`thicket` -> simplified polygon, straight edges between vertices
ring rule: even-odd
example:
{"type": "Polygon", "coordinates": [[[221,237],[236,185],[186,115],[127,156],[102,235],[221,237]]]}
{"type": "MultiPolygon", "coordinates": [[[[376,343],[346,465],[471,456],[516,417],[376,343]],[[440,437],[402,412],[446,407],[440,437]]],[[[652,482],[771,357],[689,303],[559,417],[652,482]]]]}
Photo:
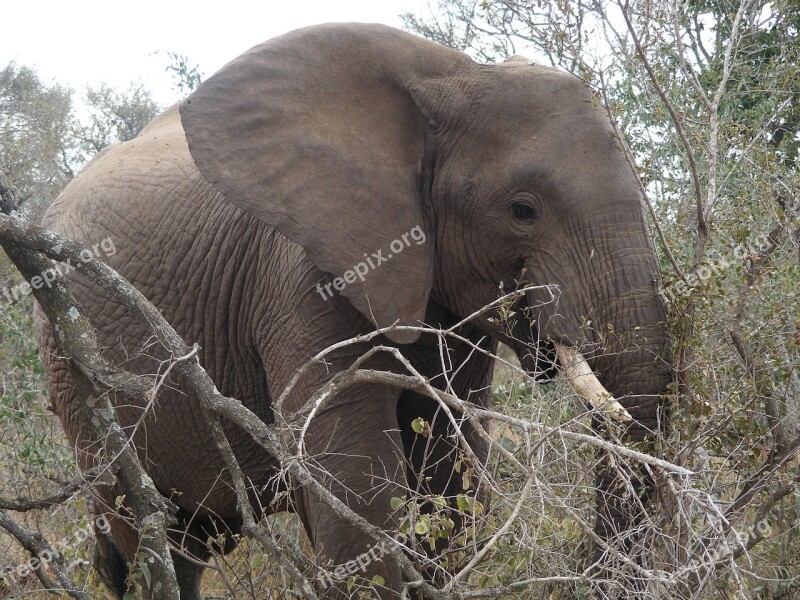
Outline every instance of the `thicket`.
{"type": "MultiPolygon", "coordinates": [[[[661,458],[694,474],[657,476],[658,492],[639,533],[649,549],[646,560],[632,571],[647,581],[652,598],[800,598],[800,210],[798,163],[800,144],[800,6],[787,0],[513,1],[442,0],[428,14],[404,16],[407,29],[490,62],[520,53],[569,71],[587,81],[619,129],[618,140],[638,170],[661,271],[675,349],[675,382],[671,391],[672,427],[657,449],[661,458]]],[[[485,542],[479,563],[454,540],[450,567],[468,568],[457,588],[500,589],[508,597],[588,597],[595,588],[591,576],[592,473],[597,449],[579,434],[591,435],[583,407],[560,382],[547,388],[529,383],[509,364],[498,370],[493,391],[498,412],[489,433],[499,442],[490,470],[498,493],[489,508],[465,499],[463,509],[475,519],[475,534],[485,542]]],[[[31,297],[0,298],[0,516],[44,537],[65,558],[60,571],[89,597],[102,597],[102,587],[88,568],[93,550],[86,507],[85,483],[47,405],[46,386],[32,334],[31,297]],[[64,495],[35,509],[29,501],[58,491],[64,495]]],[[[11,64],[0,71],[0,178],[34,221],[88,156],[111,142],[133,136],[158,111],[142,87],[120,92],[103,86],[86,94],[89,119],[76,120],[70,89],[42,83],[31,69],[11,64]]],[[[281,516],[260,523],[232,557],[215,557],[206,583],[211,598],[287,597],[308,592],[301,579],[318,576],[295,521],[281,516]]],[[[422,541],[449,536],[445,512],[422,518],[412,496],[396,501],[408,509],[405,534],[414,530],[422,541]]],[[[32,572],[0,580],[0,597],[30,596],[44,582],[32,572]]],[[[0,569],[29,563],[16,537],[0,533],[0,569]]],[[[172,68],[190,90],[200,79],[183,56],[172,68]]],[[[23,280],[4,257],[0,262],[0,282],[10,290],[23,280]]],[[[150,577],[145,560],[133,572],[150,577]]]]}

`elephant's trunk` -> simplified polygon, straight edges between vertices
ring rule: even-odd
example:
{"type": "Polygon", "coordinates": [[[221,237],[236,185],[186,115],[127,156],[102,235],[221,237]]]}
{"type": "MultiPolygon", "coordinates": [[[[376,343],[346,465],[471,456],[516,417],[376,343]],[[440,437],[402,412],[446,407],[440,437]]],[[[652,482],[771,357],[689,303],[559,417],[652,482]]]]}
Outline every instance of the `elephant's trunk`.
{"type": "MultiPolygon", "coordinates": [[[[657,291],[655,259],[641,223],[642,232],[636,236],[631,232],[623,238],[604,237],[593,244],[592,236],[582,236],[580,247],[570,248],[570,254],[576,256],[588,255],[593,257],[588,265],[571,262],[559,262],[557,271],[550,265],[526,264],[528,273],[540,273],[537,284],[551,284],[528,292],[526,302],[536,322],[536,334],[554,343],[564,375],[593,371],[599,381],[597,389],[613,396],[633,419],[627,431],[633,439],[640,440],[659,429],[659,409],[662,397],[671,379],[671,351],[665,309],[657,291]],[[585,357],[585,362],[576,361],[577,356],[585,357]]],[[[576,389],[582,397],[589,399],[586,390],[576,389]]]]}
{"type": "MultiPolygon", "coordinates": [[[[597,376],[596,393],[611,393],[619,406],[605,404],[633,418],[627,425],[626,439],[644,441],[647,449],[653,449],[656,436],[664,428],[663,397],[671,378],[671,351],[664,307],[657,293],[655,261],[642,224],[639,235],[628,235],[624,238],[607,237],[592,244],[592,236],[581,237],[582,245],[571,250],[575,256],[595,255],[589,265],[560,263],[560,272],[551,271],[541,283],[556,283],[559,289],[554,302],[545,290],[530,292],[526,303],[534,309],[542,337],[553,341],[563,374],[569,377],[577,372],[593,371],[597,376]],[[587,358],[581,364],[577,357],[582,355],[587,358]]],[[[655,484],[648,472],[635,464],[630,470],[620,466],[620,462],[603,451],[598,453],[598,465],[596,469],[596,532],[604,544],[597,544],[591,560],[604,580],[620,569],[629,570],[625,563],[615,560],[609,546],[624,554],[631,553],[639,536],[635,533],[645,516],[644,508],[654,491],[655,484]]],[[[593,425],[598,432],[606,429],[602,418],[594,418],[593,425]]],[[[592,394],[573,383],[573,387],[585,398],[592,394]]],[[[632,577],[623,577],[625,587],[636,587],[632,577]]],[[[530,264],[529,272],[537,273],[537,265],[530,264]]]]}
{"type": "MultiPolygon", "coordinates": [[[[612,392],[633,418],[626,430],[625,439],[644,443],[644,451],[654,451],[656,438],[665,428],[664,393],[671,379],[669,338],[666,331],[663,308],[656,294],[655,284],[625,289],[608,304],[608,312],[602,311],[597,327],[593,328],[593,341],[602,348],[590,363],[608,390],[612,392]],[[600,331],[605,323],[611,323],[613,331],[600,331]]],[[[595,474],[597,515],[595,530],[601,540],[621,553],[631,555],[638,563],[646,559],[646,552],[637,541],[643,539],[641,525],[645,521],[648,502],[655,492],[655,482],[650,471],[638,464],[626,468],[616,459],[604,452],[599,452],[595,474]]],[[[629,567],[598,543],[591,560],[596,565],[601,578],[606,578],[611,573],[620,573],[617,580],[625,592],[635,597],[645,583],[630,572],[629,567]]],[[[614,595],[615,591],[603,588],[598,590],[599,596],[614,595]]],[[[594,419],[593,427],[600,432],[605,428],[599,419],[594,419]]]]}

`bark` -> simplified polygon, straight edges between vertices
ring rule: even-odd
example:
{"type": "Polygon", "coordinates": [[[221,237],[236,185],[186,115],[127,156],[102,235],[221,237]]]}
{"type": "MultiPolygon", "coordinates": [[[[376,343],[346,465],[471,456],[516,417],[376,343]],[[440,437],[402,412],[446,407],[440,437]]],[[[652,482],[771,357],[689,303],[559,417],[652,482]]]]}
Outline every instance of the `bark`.
{"type": "MultiPolygon", "coordinates": [[[[64,559],[62,555],[53,549],[51,545],[40,535],[31,533],[20,526],[5,513],[0,510],[0,526],[19,542],[34,558],[28,561],[28,565],[32,568],[45,589],[55,595],[61,595],[61,591],[65,591],[70,596],[79,600],[88,600],[87,596],[82,591],[78,590],[68,576],[64,559]],[[52,581],[45,571],[45,565],[56,574],[58,583],[52,581]]],[[[4,592],[2,582],[4,578],[0,577],[0,592],[4,592]]]]}
{"type": "Polygon", "coordinates": [[[135,525],[142,536],[142,548],[147,554],[153,597],[169,600],[178,600],[180,595],[167,537],[167,526],[174,522],[175,507],[158,492],[149,476],[142,467],[135,452],[121,428],[107,394],[111,389],[124,397],[146,397],[149,388],[134,377],[112,368],[102,356],[93,327],[80,310],[65,281],[52,261],[33,251],[24,244],[31,227],[15,215],[2,214],[0,218],[0,244],[25,279],[30,282],[49,270],[56,275],[52,285],[45,285],[32,289],[37,301],[51,322],[59,346],[70,359],[69,366],[85,419],[91,429],[94,439],[102,442],[104,458],[126,493],[126,504],[134,517],[135,525]]]}

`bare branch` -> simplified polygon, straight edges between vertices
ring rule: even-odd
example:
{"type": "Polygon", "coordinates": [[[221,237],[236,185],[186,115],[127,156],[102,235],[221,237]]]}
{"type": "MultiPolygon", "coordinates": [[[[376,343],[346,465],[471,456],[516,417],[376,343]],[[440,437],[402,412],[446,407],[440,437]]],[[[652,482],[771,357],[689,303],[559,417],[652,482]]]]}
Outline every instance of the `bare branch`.
{"type": "MultiPolygon", "coordinates": [[[[621,0],[615,0],[620,8],[640,60],[649,77],[651,84],[669,113],[671,120],[681,140],[685,152],[694,186],[697,209],[696,213],[699,233],[704,241],[707,233],[703,202],[704,195],[693,147],[688,139],[681,120],[662,87],[648,59],[629,14],[627,0],[623,4],[621,0]]],[[[696,252],[695,259],[695,265],[699,263],[701,258],[696,252]]]]}
{"type": "Polygon", "coordinates": [[[27,512],[46,508],[63,503],[78,492],[89,488],[108,469],[107,465],[90,469],[74,477],[57,491],[49,495],[42,498],[32,499],[23,498],[11,499],[5,499],[0,496],[0,509],[5,510],[11,510],[17,512],[27,512]]]}
{"type": "Polygon", "coordinates": [[[59,553],[40,535],[31,533],[17,524],[4,512],[0,511],[0,526],[18,541],[34,558],[30,559],[29,565],[36,574],[46,591],[59,596],[64,592],[79,600],[89,600],[88,596],[74,586],[67,574],[63,556],[59,553]],[[52,582],[44,570],[48,566],[56,575],[59,585],[52,582]]]}

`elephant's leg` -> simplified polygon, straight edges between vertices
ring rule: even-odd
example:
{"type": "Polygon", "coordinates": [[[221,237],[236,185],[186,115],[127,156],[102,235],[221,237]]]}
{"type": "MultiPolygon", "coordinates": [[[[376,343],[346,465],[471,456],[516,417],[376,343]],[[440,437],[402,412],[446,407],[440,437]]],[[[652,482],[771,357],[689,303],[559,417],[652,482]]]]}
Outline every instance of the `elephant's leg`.
{"type": "MultiPolygon", "coordinates": [[[[81,471],[86,471],[101,464],[97,454],[102,446],[94,438],[83,417],[74,382],[66,361],[56,343],[49,323],[37,307],[35,315],[40,345],[40,351],[50,387],[50,407],[60,419],[71,447],[76,449],[76,457],[81,471]]],[[[93,522],[96,538],[93,566],[104,583],[117,598],[122,598],[127,590],[129,571],[128,567],[139,545],[138,535],[126,520],[116,514],[113,509],[116,498],[124,494],[117,485],[97,484],[92,487],[93,503],[93,522]]]]}
{"type": "Polygon", "coordinates": [[[96,528],[95,535],[96,542],[92,565],[102,581],[117,598],[121,599],[127,590],[128,563],[110,534],[96,528]]]}
{"type": "MultiPolygon", "coordinates": [[[[92,564],[102,580],[119,599],[132,588],[131,574],[142,588],[141,598],[153,598],[152,593],[148,592],[145,579],[136,568],[131,572],[129,565],[135,562],[142,543],[139,534],[132,524],[132,515],[117,513],[117,499],[126,496],[126,491],[117,483],[111,485],[98,483],[92,487],[94,517],[93,522],[96,535],[96,550],[92,564]]],[[[50,386],[52,408],[59,418],[69,439],[70,445],[77,450],[77,459],[82,472],[100,465],[102,445],[95,440],[84,418],[73,377],[54,340],[51,326],[37,313],[41,350],[50,386]]],[[[199,582],[202,570],[197,564],[173,553],[173,559],[182,600],[199,600],[199,582]]],[[[209,556],[198,547],[194,548],[203,561],[209,556]]]]}
{"type": "MultiPolygon", "coordinates": [[[[201,600],[200,585],[204,569],[202,565],[211,556],[212,548],[223,553],[231,552],[235,547],[234,534],[239,533],[240,523],[228,524],[192,514],[180,508],[176,515],[176,523],[171,526],[168,533],[173,550],[172,558],[180,591],[180,600],[201,600]],[[219,545],[220,534],[224,535],[224,541],[219,545]],[[210,547],[208,539],[216,540],[210,547]]],[[[94,566],[101,578],[117,597],[121,598],[131,587],[129,564],[134,562],[140,543],[139,535],[130,525],[130,518],[123,518],[109,508],[120,490],[106,486],[97,486],[94,490],[96,517],[94,521],[95,526],[97,552],[94,559],[94,566]]],[[[153,597],[147,591],[143,579],[140,575],[137,582],[142,586],[144,599],[153,597]]],[[[134,578],[138,575],[134,566],[134,578]]]]}
{"type": "MultiPolygon", "coordinates": [[[[458,505],[457,497],[461,494],[476,495],[485,505],[488,501],[488,495],[480,484],[480,479],[476,476],[465,481],[463,476],[469,460],[482,465],[487,462],[488,448],[468,421],[461,419],[461,415],[455,413],[459,429],[472,452],[470,459],[466,458],[468,454],[455,438],[455,428],[437,402],[409,391],[401,396],[398,417],[407,463],[407,477],[411,497],[419,499],[424,497],[441,496],[445,498],[450,510],[449,515],[455,525],[449,538],[439,538],[433,550],[427,542],[418,545],[418,549],[432,558],[444,552],[459,535],[471,524],[456,510],[458,505]],[[426,437],[415,432],[410,423],[419,416],[430,424],[430,434],[426,437]],[[459,459],[464,466],[456,470],[456,463],[459,459]]],[[[438,567],[431,567],[426,570],[425,577],[439,585],[446,583],[447,574],[438,567]]],[[[420,508],[424,512],[436,510],[432,503],[423,503],[420,508]]]]}
{"type": "Polygon", "coordinates": [[[236,545],[234,535],[240,532],[240,523],[228,524],[222,521],[196,515],[180,509],[176,516],[177,524],[169,530],[169,535],[173,548],[172,556],[178,582],[181,592],[181,600],[201,600],[200,586],[204,568],[201,563],[207,562],[213,549],[224,554],[233,550],[236,545]]]}
{"type": "MultiPolygon", "coordinates": [[[[398,407],[398,422],[407,459],[409,487],[412,493],[427,495],[433,494],[451,497],[464,491],[460,475],[453,468],[459,456],[459,445],[454,438],[455,430],[446,414],[437,402],[413,392],[403,392],[398,407]],[[411,422],[420,417],[430,425],[430,432],[425,436],[414,431],[411,422]]],[[[460,427],[463,433],[470,425],[462,423],[460,427]]]]}
{"type": "MultiPolygon", "coordinates": [[[[456,428],[437,400],[409,391],[404,391],[398,404],[398,420],[407,461],[409,487],[413,495],[444,496],[452,510],[456,508],[458,494],[476,494],[483,503],[488,502],[488,496],[476,476],[465,484],[462,470],[456,471],[456,463],[460,460],[465,464],[468,453],[455,437],[456,428]],[[419,416],[430,424],[430,434],[426,437],[415,432],[410,424],[419,416]]],[[[486,354],[474,351],[474,347],[456,340],[448,340],[448,379],[444,382],[442,361],[438,342],[424,339],[407,352],[416,369],[430,379],[433,385],[443,389],[449,388],[459,397],[480,405],[488,404],[488,387],[491,381],[492,361],[486,354]]],[[[473,425],[456,411],[452,411],[460,433],[472,453],[471,460],[484,465],[488,457],[488,447],[473,425]]],[[[465,327],[458,333],[488,352],[493,352],[497,345],[477,331],[465,327]]],[[[454,322],[455,316],[448,318],[441,307],[430,306],[428,318],[432,322],[440,322],[444,328],[454,322]]],[[[441,553],[447,548],[450,540],[439,538],[434,552],[427,543],[419,546],[430,555],[441,553]]],[[[450,515],[456,525],[453,535],[458,535],[466,525],[458,512],[451,510],[450,515]]],[[[433,580],[442,583],[447,577],[441,572],[426,574],[433,580]]]]}
{"type": "MultiPolygon", "coordinates": [[[[180,591],[180,600],[201,600],[200,588],[200,584],[204,567],[203,567],[181,555],[173,554],[172,557],[175,570],[176,576],[180,591]]],[[[207,559],[210,553],[205,558],[207,559]]]]}
{"type": "MultiPolygon", "coordinates": [[[[94,520],[94,525],[96,536],[96,553],[92,564],[103,581],[119,599],[129,590],[130,564],[134,562],[140,543],[139,535],[131,524],[131,515],[121,515],[115,509],[116,499],[125,494],[117,484],[109,485],[102,484],[92,487],[94,520]]],[[[139,580],[144,587],[143,577],[139,580]]],[[[145,593],[145,598],[151,597],[145,593]]]]}
{"type": "MultiPolygon", "coordinates": [[[[356,513],[392,534],[397,531],[398,524],[391,508],[391,498],[406,494],[402,444],[396,422],[396,405],[398,392],[379,386],[359,386],[346,390],[346,397],[336,398],[313,419],[305,437],[306,463],[314,477],[356,513]]],[[[382,598],[396,598],[401,587],[401,574],[398,566],[374,539],[360,530],[328,503],[307,488],[298,487],[296,494],[297,511],[319,557],[318,563],[323,569],[316,579],[323,598],[350,598],[377,576],[384,582],[369,593],[382,598]],[[348,592],[348,580],[354,577],[359,583],[348,592]]]]}

